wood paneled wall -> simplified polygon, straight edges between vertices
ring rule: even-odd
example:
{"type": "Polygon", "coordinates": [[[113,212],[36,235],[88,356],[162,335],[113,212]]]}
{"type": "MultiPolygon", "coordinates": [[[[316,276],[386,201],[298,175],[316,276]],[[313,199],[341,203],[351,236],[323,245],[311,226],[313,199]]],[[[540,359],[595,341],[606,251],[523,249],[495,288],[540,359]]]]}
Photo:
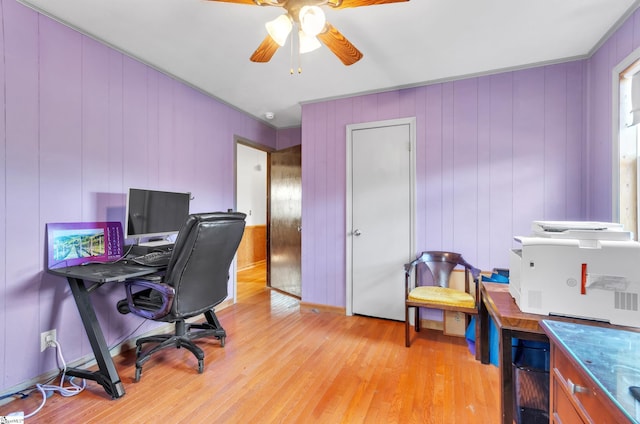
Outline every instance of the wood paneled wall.
{"type": "Polygon", "coordinates": [[[302,263],[303,301],[344,307],[346,300],[345,280],[346,228],[346,125],[406,117],[416,117],[417,159],[416,250],[443,250],[460,252],[474,266],[485,269],[508,266],[508,252],[514,245],[513,236],[529,234],[532,220],[585,220],[585,192],[586,158],[584,109],[586,100],[585,60],[576,61],[383,93],[366,95],[303,105],[303,229],[302,263]]]}
{"type": "Polygon", "coordinates": [[[254,226],[246,226],[237,254],[237,266],[239,270],[246,269],[266,260],[266,225],[258,225],[254,226]]]}
{"type": "MultiPolygon", "coordinates": [[[[59,221],[123,220],[125,195],[128,185],[192,190],[194,211],[233,208],[233,141],[235,135],[276,148],[276,130],[12,0],[0,0],[0,161],[4,170],[0,175],[0,293],[5,305],[0,311],[1,354],[5,359],[0,366],[0,389],[10,387],[56,367],[54,356],[39,352],[39,333],[56,327],[68,362],[91,353],[72,300],[63,281],[44,273],[44,224],[59,221]]],[[[441,248],[460,250],[477,267],[504,266],[513,235],[528,232],[531,219],[611,219],[611,70],[621,59],[640,45],[640,16],[637,10],[590,59],[383,93],[302,105],[303,179],[303,300],[308,303],[345,307],[345,149],[346,124],[413,116],[417,117],[418,165],[418,250],[441,248]]],[[[120,286],[101,287],[96,309],[110,345],[132,331],[140,323],[119,316],[113,303],[123,296],[120,286]]],[[[284,133],[281,144],[293,143],[298,134],[284,133]]]]}
{"type": "MultiPolygon", "coordinates": [[[[0,0],[0,165],[0,300],[0,340],[0,392],[58,367],[53,352],[41,353],[37,342],[41,332],[56,328],[67,361],[72,362],[92,353],[66,282],[45,272],[45,224],[51,222],[124,221],[127,187],[137,187],[189,191],[194,195],[190,210],[197,212],[234,208],[234,136],[240,136],[275,149],[276,132],[273,128],[147,66],[28,8],[14,0],[0,0]]],[[[113,345],[125,337],[135,337],[134,331],[148,332],[155,324],[117,313],[115,303],[125,295],[122,286],[113,283],[94,291],[93,302],[108,344],[113,345]]],[[[229,292],[233,296],[234,280],[229,281],[229,292]]]]}

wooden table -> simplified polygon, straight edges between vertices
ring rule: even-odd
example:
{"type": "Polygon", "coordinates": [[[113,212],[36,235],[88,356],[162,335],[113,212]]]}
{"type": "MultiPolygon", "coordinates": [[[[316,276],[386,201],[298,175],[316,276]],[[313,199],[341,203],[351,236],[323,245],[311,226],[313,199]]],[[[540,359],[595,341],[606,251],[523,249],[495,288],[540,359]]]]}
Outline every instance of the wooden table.
{"type": "Polygon", "coordinates": [[[502,385],[501,389],[501,400],[502,422],[506,424],[512,424],[515,418],[514,403],[514,386],[512,362],[512,339],[516,338],[524,340],[541,341],[549,342],[549,340],[540,324],[541,320],[561,321],[638,332],[640,329],[630,327],[613,325],[603,322],[572,318],[524,313],[519,308],[510,294],[508,284],[481,282],[480,294],[481,298],[479,317],[480,359],[483,364],[489,364],[489,317],[493,319],[499,332],[499,368],[502,385]]]}
{"type": "Polygon", "coordinates": [[[481,282],[481,296],[479,321],[480,327],[480,357],[483,364],[489,364],[489,317],[493,318],[499,333],[499,368],[502,385],[500,398],[503,423],[512,424],[515,416],[513,404],[514,388],[512,362],[512,338],[517,338],[525,340],[549,341],[539,324],[541,320],[551,318],[542,315],[523,313],[518,307],[509,292],[508,284],[481,282]]]}

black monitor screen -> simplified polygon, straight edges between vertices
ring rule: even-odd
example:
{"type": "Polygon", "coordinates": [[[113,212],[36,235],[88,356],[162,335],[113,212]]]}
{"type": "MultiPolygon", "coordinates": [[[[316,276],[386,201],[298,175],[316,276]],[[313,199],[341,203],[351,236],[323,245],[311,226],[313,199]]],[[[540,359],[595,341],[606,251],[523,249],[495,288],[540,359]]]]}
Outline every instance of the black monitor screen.
{"type": "Polygon", "coordinates": [[[171,235],[178,232],[189,214],[190,193],[183,193],[138,189],[130,188],[128,193],[126,219],[125,225],[127,238],[145,238],[171,235]]]}

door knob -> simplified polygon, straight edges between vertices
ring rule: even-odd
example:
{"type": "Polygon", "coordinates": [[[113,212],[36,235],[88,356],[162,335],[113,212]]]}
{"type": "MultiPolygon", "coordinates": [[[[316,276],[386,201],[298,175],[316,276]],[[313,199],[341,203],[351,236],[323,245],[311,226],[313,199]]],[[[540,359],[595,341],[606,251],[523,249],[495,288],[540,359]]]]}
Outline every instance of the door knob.
{"type": "Polygon", "coordinates": [[[356,229],[355,231],[354,229],[353,235],[356,236],[360,236],[361,234],[360,230],[356,229]]]}

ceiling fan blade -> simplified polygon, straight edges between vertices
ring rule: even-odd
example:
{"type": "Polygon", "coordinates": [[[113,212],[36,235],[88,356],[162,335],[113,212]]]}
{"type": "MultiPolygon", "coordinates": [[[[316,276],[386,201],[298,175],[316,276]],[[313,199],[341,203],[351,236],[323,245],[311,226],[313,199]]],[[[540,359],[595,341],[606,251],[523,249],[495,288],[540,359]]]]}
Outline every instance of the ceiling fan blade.
{"type": "Polygon", "coordinates": [[[282,0],[206,0],[209,1],[226,2],[230,3],[243,4],[251,5],[266,6],[281,6],[285,2],[282,0]]]}
{"type": "Polygon", "coordinates": [[[327,22],[323,32],[317,35],[317,38],[321,40],[346,66],[352,65],[358,61],[363,57],[363,54],[337,30],[334,26],[327,22]]]}
{"type": "Polygon", "coordinates": [[[262,62],[262,63],[270,61],[270,60],[280,46],[276,43],[270,35],[267,35],[260,45],[252,55],[250,58],[251,61],[256,62],[262,62]]]}
{"type": "Polygon", "coordinates": [[[242,4],[255,5],[256,5],[256,2],[253,0],[207,0],[210,1],[225,2],[242,4]]]}
{"type": "Polygon", "coordinates": [[[389,3],[406,2],[410,0],[328,0],[327,5],[333,8],[338,9],[374,5],[385,4],[389,3]]]}

